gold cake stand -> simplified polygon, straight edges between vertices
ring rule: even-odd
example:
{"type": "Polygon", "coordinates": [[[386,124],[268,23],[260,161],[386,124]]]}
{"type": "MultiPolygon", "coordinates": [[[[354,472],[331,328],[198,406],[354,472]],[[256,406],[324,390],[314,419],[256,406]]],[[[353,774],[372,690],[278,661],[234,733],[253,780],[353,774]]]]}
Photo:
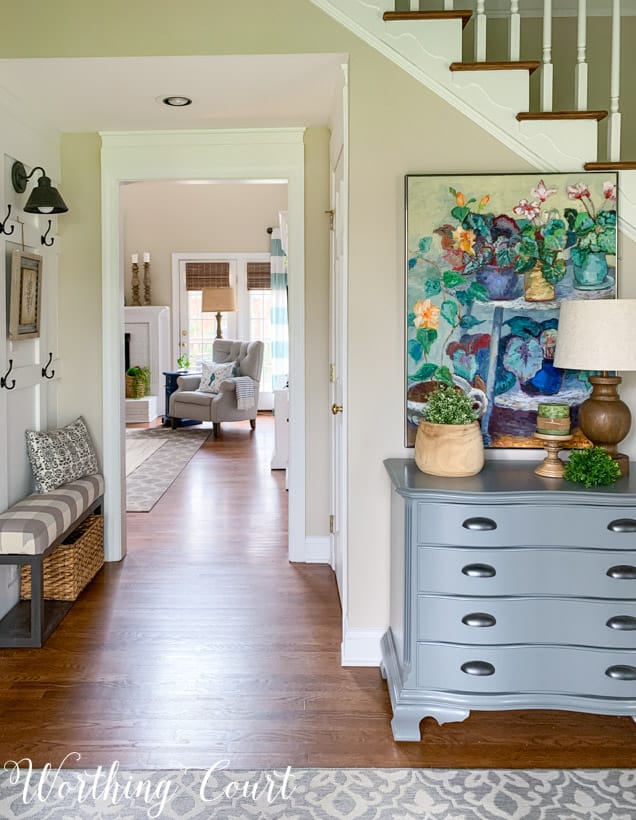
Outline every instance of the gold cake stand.
{"type": "Polygon", "coordinates": [[[573,438],[572,434],[564,435],[549,435],[543,434],[536,432],[535,437],[543,441],[545,449],[547,453],[545,460],[534,470],[535,474],[545,477],[554,478],[562,478],[564,473],[564,465],[558,455],[560,449],[562,449],[564,443],[568,442],[573,438]]]}

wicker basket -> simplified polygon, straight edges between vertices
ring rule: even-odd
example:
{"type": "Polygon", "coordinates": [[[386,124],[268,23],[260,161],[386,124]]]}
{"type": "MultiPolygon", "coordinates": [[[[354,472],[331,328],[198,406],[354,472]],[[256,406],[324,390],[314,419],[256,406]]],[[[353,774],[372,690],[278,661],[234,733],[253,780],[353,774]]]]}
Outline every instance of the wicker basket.
{"type": "MultiPolygon", "coordinates": [[[[103,545],[103,517],[99,515],[89,515],[43,562],[44,599],[67,601],[75,601],[83,589],[104,564],[103,545]]],[[[21,598],[27,600],[31,598],[31,568],[23,565],[21,572],[21,581],[20,590],[21,598]]]]}
{"type": "Polygon", "coordinates": [[[139,377],[130,376],[126,373],[125,380],[125,397],[128,399],[139,399],[144,397],[145,393],[145,385],[144,380],[139,377]]]}

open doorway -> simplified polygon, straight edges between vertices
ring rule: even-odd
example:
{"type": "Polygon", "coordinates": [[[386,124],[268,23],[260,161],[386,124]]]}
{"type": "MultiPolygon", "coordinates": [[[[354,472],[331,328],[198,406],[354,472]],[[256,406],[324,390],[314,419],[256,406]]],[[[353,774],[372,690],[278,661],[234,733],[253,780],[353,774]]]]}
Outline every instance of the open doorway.
{"type": "Polygon", "coordinates": [[[105,551],[109,560],[117,560],[125,554],[125,535],[122,428],[124,404],[121,385],[121,370],[123,366],[123,289],[120,185],[137,180],[193,179],[286,179],[288,187],[288,262],[294,273],[289,282],[290,336],[289,554],[290,560],[304,560],[305,542],[305,441],[304,320],[304,172],[303,129],[264,129],[239,131],[102,134],[103,232],[104,469],[107,487],[105,503],[106,521],[105,551]]]}
{"type": "MultiPolygon", "coordinates": [[[[263,343],[263,358],[256,404],[261,419],[254,434],[265,433],[262,413],[272,413],[274,381],[288,383],[288,370],[286,290],[284,295],[284,327],[280,328],[280,276],[271,273],[285,257],[276,255],[287,210],[287,183],[282,180],[149,180],[121,185],[121,210],[123,231],[125,352],[126,360],[125,440],[127,497],[127,512],[148,512],[158,503],[212,431],[212,422],[196,417],[179,419],[179,435],[170,434],[169,398],[178,384],[202,374],[202,365],[214,361],[214,342],[219,331],[224,339],[263,343]],[[219,328],[214,314],[206,310],[205,299],[231,291],[233,309],[221,313],[219,328]],[[142,370],[147,377],[145,395],[132,395],[132,379],[142,370]]],[[[238,425],[244,430],[240,440],[246,449],[257,445],[246,421],[232,421],[234,414],[230,406],[227,421],[221,424],[222,436],[238,425]]]]}

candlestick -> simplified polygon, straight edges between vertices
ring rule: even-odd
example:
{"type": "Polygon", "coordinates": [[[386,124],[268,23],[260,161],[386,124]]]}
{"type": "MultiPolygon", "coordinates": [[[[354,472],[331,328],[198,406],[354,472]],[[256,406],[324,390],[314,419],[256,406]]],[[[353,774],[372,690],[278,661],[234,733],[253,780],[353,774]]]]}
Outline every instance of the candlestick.
{"type": "Polygon", "coordinates": [[[143,255],[143,260],[144,264],[146,264],[150,263],[150,256],[149,252],[144,252],[143,255]]]}
{"type": "Polygon", "coordinates": [[[138,254],[132,254],[131,256],[131,260],[132,264],[138,264],[138,254]]]}

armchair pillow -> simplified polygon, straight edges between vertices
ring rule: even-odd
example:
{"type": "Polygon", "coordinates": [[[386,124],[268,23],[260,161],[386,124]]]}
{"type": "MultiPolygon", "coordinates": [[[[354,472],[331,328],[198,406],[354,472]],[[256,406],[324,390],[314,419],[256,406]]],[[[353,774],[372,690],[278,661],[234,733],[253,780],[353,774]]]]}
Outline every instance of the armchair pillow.
{"type": "Polygon", "coordinates": [[[97,459],[89,431],[82,417],[78,418],[64,428],[46,431],[26,431],[27,450],[35,481],[35,488],[37,493],[47,493],[66,483],[98,472],[97,459]]]}
{"type": "Polygon", "coordinates": [[[222,382],[233,377],[236,373],[237,368],[235,362],[226,363],[202,362],[201,366],[202,372],[199,391],[209,393],[218,393],[222,382]]]}

